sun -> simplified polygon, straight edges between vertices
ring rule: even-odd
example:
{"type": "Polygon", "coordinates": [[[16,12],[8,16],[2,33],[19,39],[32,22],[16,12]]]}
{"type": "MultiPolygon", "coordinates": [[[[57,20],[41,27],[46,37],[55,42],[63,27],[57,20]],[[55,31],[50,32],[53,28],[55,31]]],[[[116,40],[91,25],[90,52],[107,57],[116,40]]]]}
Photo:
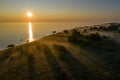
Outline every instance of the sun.
{"type": "Polygon", "coordinates": [[[32,13],[31,12],[27,12],[27,16],[30,17],[32,17],[32,13]]]}

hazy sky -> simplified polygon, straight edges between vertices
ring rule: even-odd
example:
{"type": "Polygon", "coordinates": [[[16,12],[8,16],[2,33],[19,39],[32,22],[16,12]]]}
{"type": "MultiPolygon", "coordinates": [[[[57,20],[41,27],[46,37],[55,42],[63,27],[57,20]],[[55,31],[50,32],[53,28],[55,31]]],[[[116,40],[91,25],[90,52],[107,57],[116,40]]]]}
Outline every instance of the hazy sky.
{"type": "Polygon", "coordinates": [[[119,23],[120,19],[120,0],[0,0],[0,20],[1,22],[6,21],[26,21],[28,19],[26,15],[27,12],[30,11],[34,14],[33,15],[32,20],[35,21],[69,21],[118,21],[119,23]]]}

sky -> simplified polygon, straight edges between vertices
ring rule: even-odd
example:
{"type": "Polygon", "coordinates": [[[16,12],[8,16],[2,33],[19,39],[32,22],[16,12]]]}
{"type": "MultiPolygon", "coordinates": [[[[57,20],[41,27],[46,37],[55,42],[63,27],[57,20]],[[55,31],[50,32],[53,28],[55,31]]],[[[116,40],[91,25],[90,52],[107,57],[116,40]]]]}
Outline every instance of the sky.
{"type": "Polygon", "coordinates": [[[105,21],[120,22],[120,0],[0,0],[0,22],[17,22],[21,21],[23,22],[28,20],[28,16],[27,18],[26,14],[28,11],[32,12],[33,16],[32,17],[32,21],[37,21],[35,22],[42,21],[85,21],[94,21],[99,22],[105,21]]]}

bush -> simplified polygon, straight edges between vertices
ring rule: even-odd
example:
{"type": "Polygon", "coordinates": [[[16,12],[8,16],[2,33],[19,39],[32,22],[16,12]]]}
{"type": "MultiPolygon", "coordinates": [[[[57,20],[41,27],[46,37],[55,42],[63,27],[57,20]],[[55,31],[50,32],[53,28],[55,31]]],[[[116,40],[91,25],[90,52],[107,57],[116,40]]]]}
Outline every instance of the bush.
{"type": "Polygon", "coordinates": [[[70,32],[72,32],[72,35],[76,35],[77,36],[81,35],[81,33],[74,29],[70,32]]]}
{"type": "Polygon", "coordinates": [[[67,34],[68,34],[70,33],[66,30],[62,31],[67,34]]]}
{"type": "Polygon", "coordinates": [[[82,36],[81,33],[74,29],[73,28],[71,36],[67,39],[69,40],[67,41],[75,43],[79,42],[82,36]]]}
{"type": "Polygon", "coordinates": [[[115,31],[119,29],[119,27],[117,26],[112,25],[107,28],[111,31],[115,31]]]}
{"type": "Polygon", "coordinates": [[[90,30],[97,30],[99,28],[95,27],[91,27],[90,30]]]}
{"type": "Polygon", "coordinates": [[[6,47],[11,48],[15,47],[15,45],[13,44],[11,44],[6,47]]]}
{"type": "Polygon", "coordinates": [[[81,34],[81,33],[75,30],[72,30],[72,34],[71,35],[68,39],[68,41],[74,44],[79,45],[89,46],[91,42],[92,43],[97,41],[101,41],[102,39],[102,37],[97,33],[93,33],[86,36],[81,34]]]}
{"type": "Polygon", "coordinates": [[[84,28],[83,33],[87,32],[87,29],[85,29],[84,28]]]}
{"type": "Polygon", "coordinates": [[[97,33],[92,33],[94,34],[89,34],[87,37],[93,41],[99,41],[103,38],[97,33]]]}
{"type": "Polygon", "coordinates": [[[83,45],[88,46],[89,44],[90,42],[91,44],[91,40],[87,38],[87,37],[83,35],[79,32],[75,30],[73,30],[71,35],[68,39],[68,41],[77,45],[83,45]]]}
{"type": "Polygon", "coordinates": [[[51,32],[54,34],[57,32],[55,31],[51,32]]]}

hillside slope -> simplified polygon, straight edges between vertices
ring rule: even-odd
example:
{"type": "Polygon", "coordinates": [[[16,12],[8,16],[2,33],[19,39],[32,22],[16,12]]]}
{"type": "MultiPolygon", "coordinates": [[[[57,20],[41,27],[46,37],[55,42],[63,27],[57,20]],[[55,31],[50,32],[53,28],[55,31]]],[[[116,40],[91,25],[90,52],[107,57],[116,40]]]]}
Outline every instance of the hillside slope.
{"type": "Polygon", "coordinates": [[[71,30],[66,30],[63,32],[54,34],[35,41],[11,48],[4,50],[0,52],[0,80],[50,80],[120,80],[120,51],[119,53],[120,47],[120,43],[115,40],[120,38],[120,33],[115,31],[106,30],[102,31],[99,27],[97,30],[94,26],[94,28],[83,28],[85,29],[78,28],[71,30]],[[104,32],[113,34],[113,33],[117,36],[113,38],[108,35],[103,35],[104,32]]]}

